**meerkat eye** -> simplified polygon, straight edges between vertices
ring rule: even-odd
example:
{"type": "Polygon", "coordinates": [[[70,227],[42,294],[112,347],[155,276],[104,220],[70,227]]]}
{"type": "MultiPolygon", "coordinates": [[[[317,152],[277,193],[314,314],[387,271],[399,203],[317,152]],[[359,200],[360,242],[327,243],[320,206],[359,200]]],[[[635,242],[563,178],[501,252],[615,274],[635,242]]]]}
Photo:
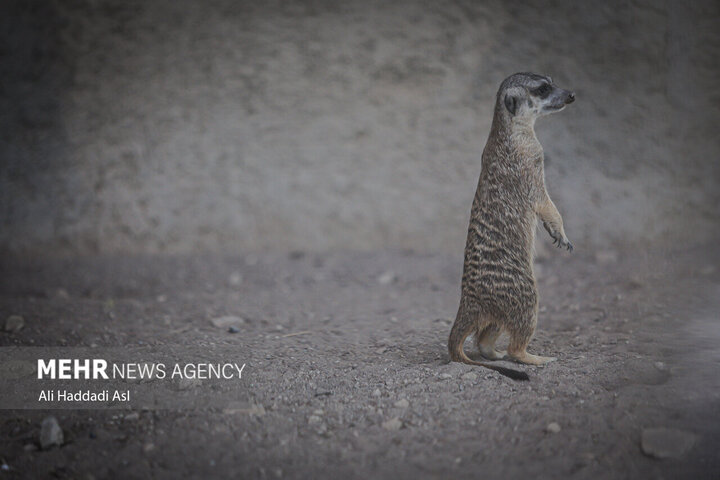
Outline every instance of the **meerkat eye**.
{"type": "Polygon", "coordinates": [[[550,93],[551,89],[550,85],[544,82],[541,86],[533,90],[533,94],[542,98],[545,98],[550,93]]]}

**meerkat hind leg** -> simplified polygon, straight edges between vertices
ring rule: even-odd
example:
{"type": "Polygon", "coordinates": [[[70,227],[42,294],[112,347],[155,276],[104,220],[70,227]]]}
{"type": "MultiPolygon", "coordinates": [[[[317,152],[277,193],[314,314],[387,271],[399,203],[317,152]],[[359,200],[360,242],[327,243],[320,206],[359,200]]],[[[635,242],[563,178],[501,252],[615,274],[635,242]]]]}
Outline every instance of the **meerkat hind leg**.
{"type": "Polygon", "coordinates": [[[495,344],[502,331],[501,327],[494,323],[481,323],[478,328],[475,340],[480,353],[485,359],[496,360],[503,359],[507,355],[507,351],[499,351],[495,350],[495,344]]]}
{"type": "Polygon", "coordinates": [[[526,350],[533,333],[534,333],[534,324],[533,328],[528,331],[521,332],[511,332],[511,336],[510,343],[508,347],[508,357],[516,362],[531,365],[543,365],[556,360],[556,357],[548,357],[530,354],[526,350]]]}

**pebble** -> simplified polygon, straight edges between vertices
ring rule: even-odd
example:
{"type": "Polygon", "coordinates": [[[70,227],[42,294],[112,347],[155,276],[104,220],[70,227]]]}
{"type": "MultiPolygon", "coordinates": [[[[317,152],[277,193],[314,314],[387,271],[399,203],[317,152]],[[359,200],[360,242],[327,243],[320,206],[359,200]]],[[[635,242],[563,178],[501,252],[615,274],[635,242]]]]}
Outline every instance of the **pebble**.
{"type": "Polygon", "coordinates": [[[19,315],[11,315],[6,319],[4,327],[5,331],[13,333],[19,331],[23,328],[25,323],[23,317],[19,315]]]}
{"type": "Polygon", "coordinates": [[[473,381],[477,380],[478,376],[476,373],[472,372],[468,372],[462,375],[462,379],[469,381],[473,381]]]}
{"type": "Polygon", "coordinates": [[[238,272],[232,272],[228,278],[228,282],[230,285],[235,287],[240,285],[242,283],[243,279],[242,275],[238,272]]]}
{"type": "Polygon", "coordinates": [[[135,421],[139,420],[139,416],[140,417],[138,412],[133,412],[126,415],[125,414],[124,420],[127,421],[135,421]]]}
{"type": "Polygon", "coordinates": [[[235,334],[240,332],[240,329],[235,326],[230,326],[228,329],[228,333],[235,334]]]}
{"type": "Polygon", "coordinates": [[[322,418],[320,416],[312,414],[308,419],[308,424],[310,425],[314,425],[318,424],[322,422],[322,418]]]}
{"type": "Polygon", "coordinates": [[[404,399],[398,400],[398,401],[394,403],[394,406],[398,408],[402,408],[404,409],[409,407],[409,402],[408,400],[403,398],[404,399]]]}
{"type": "Polygon", "coordinates": [[[381,396],[381,392],[379,388],[377,388],[373,391],[372,396],[375,397],[379,397],[381,396]]]}
{"type": "Polygon", "coordinates": [[[618,255],[616,251],[612,250],[602,250],[604,251],[599,251],[595,253],[595,259],[596,263],[600,264],[604,264],[615,263],[618,259],[618,255]]]}
{"type": "Polygon", "coordinates": [[[440,375],[439,373],[439,378],[444,379],[448,379],[452,378],[452,375],[447,373],[441,373],[440,375]]]}
{"type": "Polygon", "coordinates": [[[155,448],[155,447],[154,443],[145,443],[143,447],[143,451],[146,453],[148,453],[154,450],[155,448]]]}
{"type": "Polygon", "coordinates": [[[396,280],[396,276],[394,272],[390,271],[386,271],[377,277],[377,281],[382,285],[388,285],[392,283],[396,280]]]}
{"type": "Polygon", "coordinates": [[[236,327],[236,328],[245,323],[245,321],[243,318],[236,316],[224,316],[215,318],[210,321],[216,327],[226,329],[224,328],[236,327]]]}
{"type": "Polygon", "coordinates": [[[49,416],[42,421],[40,433],[40,445],[43,450],[48,449],[54,445],[60,446],[63,444],[64,440],[63,432],[57,420],[54,416],[49,416]]]}
{"type": "Polygon", "coordinates": [[[660,459],[669,458],[677,458],[681,457],[691,449],[695,443],[696,437],[694,434],[688,432],[661,427],[662,428],[646,428],[642,430],[641,441],[642,452],[648,456],[660,459]]]}
{"type": "Polygon", "coordinates": [[[700,273],[703,275],[712,275],[716,270],[715,266],[711,265],[707,265],[700,270],[700,273]]]}
{"type": "Polygon", "coordinates": [[[242,402],[233,402],[229,405],[223,409],[223,413],[227,415],[247,414],[253,416],[261,417],[265,415],[266,411],[263,405],[259,404],[242,402]]]}
{"type": "Polygon", "coordinates": [[[547,425],[546,430],[549,433],[551,433],[555,434],[560,432],[561,431],[561,427],[558,423],[554,422],[551,422],[551,423],[547,425]]]}
{"type": "Polygon", "coordinates": [[[387,430],[392,431],[397,431],[403,426],[402,422],[399,418],[395,417],[393,418],[388,420],[382,423],[382,427],[387,430]]]}
{"type": "Polygon", "coordinates": [[[55,292],[55,294],[56,298],[63,299],[68,299],[69,297],[69,293],[63,288],[58,288],[55,292]]]}
{"type": "Polygon", "coordinates": [[[38,450],[38,446],[33,443],[29,443],[29,444],[24,445],[23,450],[27,452],[33,452],[38,450]]]}
{"type": "Polygon", "coordinates": [[[179,390],[188,390],[193,389],[202,385],[202,380],[195,378],[179,378],[176,383],[179,390]]]}

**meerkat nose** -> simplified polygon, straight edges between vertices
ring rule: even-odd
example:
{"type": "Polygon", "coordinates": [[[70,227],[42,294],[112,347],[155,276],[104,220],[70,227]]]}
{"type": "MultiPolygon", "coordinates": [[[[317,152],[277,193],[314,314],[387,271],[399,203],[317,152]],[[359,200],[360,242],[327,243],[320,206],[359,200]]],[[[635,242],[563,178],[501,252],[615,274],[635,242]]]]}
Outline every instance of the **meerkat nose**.
{"type": "Polygon", "coordinates": [[[568,104],[574,102],[575,98],[575,96],[574,92],[569,92],[566,102],[568,104]]]}

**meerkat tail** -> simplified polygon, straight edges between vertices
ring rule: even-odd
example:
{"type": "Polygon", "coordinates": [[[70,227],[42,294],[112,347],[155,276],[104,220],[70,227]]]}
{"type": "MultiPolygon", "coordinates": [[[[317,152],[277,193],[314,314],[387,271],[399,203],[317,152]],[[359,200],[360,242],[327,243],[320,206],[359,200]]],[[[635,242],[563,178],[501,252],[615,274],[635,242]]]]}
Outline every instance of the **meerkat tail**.
{"type": "Polygon", "coordinates": [[[481,366],[495,371],[514,380],[520,380],[525,381],[529,380],[529,376],[524,372],[487,363],[475,361],[469,358],[465,353],[463,348],[465,340],[475,329],[473,324],[459,319],[461,321],[456,321],[451,331],[448,344],[450,357],[452,361],[464,363],[472,365],[481,366]]]}

